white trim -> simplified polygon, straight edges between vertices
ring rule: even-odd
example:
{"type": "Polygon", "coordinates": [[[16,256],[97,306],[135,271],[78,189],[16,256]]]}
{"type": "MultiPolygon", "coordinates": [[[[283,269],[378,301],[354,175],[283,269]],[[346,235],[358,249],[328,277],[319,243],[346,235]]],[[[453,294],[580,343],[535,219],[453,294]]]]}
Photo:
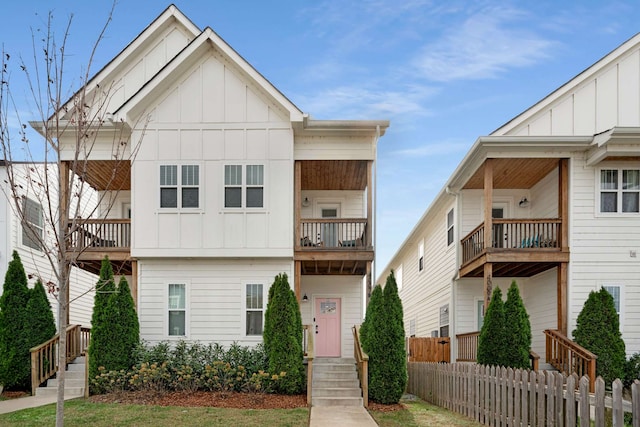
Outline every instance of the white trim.
{"type": "Polygon", "coordinates": [[[618,287],[620,296],[619,304],[620,304],[618,315],[619,315],[619,321],[620,331],[622,334],[624,330],[625,308],[625,281],[599,281],[597,287],[597,291],[605,287],[618,287]]]}
{"type": "Polygon", "coordinates": [[[173,280],[164,282],[164,293],[163,302],[164,306],[163,310],[164,312],[163,333],[167,340],[172,341],[188,339],[190,334],[190,288],[191,284],[189,280],[173,280]],[[185,314],[185,335],[169,335],[169,285],[184,285],[185,291],[185,306],[184,310],[185,314]]]}
{"type": "Polygon", "coordinates": [[[604,165],[595,169],[594,178],[594,193],[595,207],[594,216],[597,217],[609,218],[614,217],[636,217],[640,216],[640,212],[622,212],[622,195],[623,191],[622,186],[622,170],[640,170],[640,167],[637,162],[625,163],[616,162],[609,165],[604,165]],[[614,170],[618,171],[618,180],[619,188],[607,192],[616,192],[617,196],[617,212],[601,212],[601,170],[614,170]]]}
{"type": "Polygon", "coordinates": [[[474,297],[474,322],[476,329],[476,331],[480,331],[481,327],[478,323],[479,316],[480,314],[478,308],[478,303],[482,302],[484,305],[484,299],[481,297],[474,297]]]}
{"type": "Polygon", "coordinates": [[[262,327],[264,332],[264,323],[268,294],[268,290],[270,286],[269,281],[260,279],[256,280],[245,280],[241,281],[241,328],[240,335],[245,340],[249,341],[262,342],[262,333],[258,335],[246,335],[246,314],[247,310],[246,303],[246,287],[250,284],[262,285],[262,327]]]}

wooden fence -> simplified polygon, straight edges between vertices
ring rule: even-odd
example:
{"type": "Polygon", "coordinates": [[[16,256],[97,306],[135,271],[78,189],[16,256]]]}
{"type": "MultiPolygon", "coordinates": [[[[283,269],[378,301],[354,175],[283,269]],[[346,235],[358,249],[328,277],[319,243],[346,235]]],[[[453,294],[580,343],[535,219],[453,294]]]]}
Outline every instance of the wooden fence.
{"type": "Polygon", "coordinates": [[[485,425],[494,426],[573,426],[590,427],[593,420],[595,427],[605,426],[606,411],[610,413],[607,425],[624,427],[624,413],[632,413],[632,427],[640,427],[640,381],[636,380],[632,386],[631,401],[624,401],[622,395],[622,384],[619,379],[614,382],[610,393],[605,393],[605,384],[601,377],[596,380],[595,393],[589,393],[589,377],[566,376],[558,372],[519,370],[482,366],[468,363],[450,364],[410,362],[408,366],[409,376],[407,391],[431,403],[464,415],[485,425]]]}
{"type": "Polygon", "coordinates": [[[407,344],[408,362],[443,362],[450,363],[450,337],[411,337],[407,339],[407,344]]]}

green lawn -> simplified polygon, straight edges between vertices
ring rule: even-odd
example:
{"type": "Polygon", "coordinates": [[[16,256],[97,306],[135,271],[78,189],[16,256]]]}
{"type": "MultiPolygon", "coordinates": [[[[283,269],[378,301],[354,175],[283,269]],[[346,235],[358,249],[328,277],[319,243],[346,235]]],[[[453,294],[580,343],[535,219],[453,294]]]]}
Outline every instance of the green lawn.
{"type": "MultiPolygon", "coordinates": [[[[307,426],[308,422],[309,412],[307,408],[272,410],[255,410],[191,407],[167,407],[155,406],[93,403],[80,399],[65,402],[65,426],[151,426],[155,427],[200,426],[257,426],[262,427],[271,425],[284,427],[307,426]]],[[[50,426],[55,425],[55,404],[42,407],[24,410],[12,413],[0,415],[0,425],[23,426],[50,426]]]]}
{"type": "Polygon", "coordinates": [[[407,406],[406,410],[390,412],[382,412],[370,411],[372,416],[381,427],[414,427],[431,426],[454,427],[470,427],[481,426],[481,424],[461,415],[433,405],[418,399],[414,400],[401,400],[407,406]]]}

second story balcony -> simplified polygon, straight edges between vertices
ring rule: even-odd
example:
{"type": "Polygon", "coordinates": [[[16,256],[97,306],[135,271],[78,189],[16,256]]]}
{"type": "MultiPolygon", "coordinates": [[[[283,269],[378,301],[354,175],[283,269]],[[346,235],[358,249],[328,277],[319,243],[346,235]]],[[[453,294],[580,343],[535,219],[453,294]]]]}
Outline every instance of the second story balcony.
{"type": "Polygon", "coordinates": [[[120,274],[131,274],[130,260],[131,246],[131,219],[75,219],[69,223],[67,253],[77,253],[82,269],[99,274],[101,261],[106,254],[113,263],[121,266],[119,270],[120,274]]]}

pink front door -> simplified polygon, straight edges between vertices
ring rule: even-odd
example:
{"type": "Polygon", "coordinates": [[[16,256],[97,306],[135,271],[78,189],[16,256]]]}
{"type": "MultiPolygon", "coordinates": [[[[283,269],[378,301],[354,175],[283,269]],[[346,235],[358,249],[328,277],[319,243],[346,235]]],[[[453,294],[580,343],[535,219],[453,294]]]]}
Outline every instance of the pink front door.
{"type": "Polygon", "coordinates": [[[338,298],[315,298],[315,349],[317,357],[341,357],[340,343],[341,339],[340,332],[341,318],[341,300],[338,298]]]}

